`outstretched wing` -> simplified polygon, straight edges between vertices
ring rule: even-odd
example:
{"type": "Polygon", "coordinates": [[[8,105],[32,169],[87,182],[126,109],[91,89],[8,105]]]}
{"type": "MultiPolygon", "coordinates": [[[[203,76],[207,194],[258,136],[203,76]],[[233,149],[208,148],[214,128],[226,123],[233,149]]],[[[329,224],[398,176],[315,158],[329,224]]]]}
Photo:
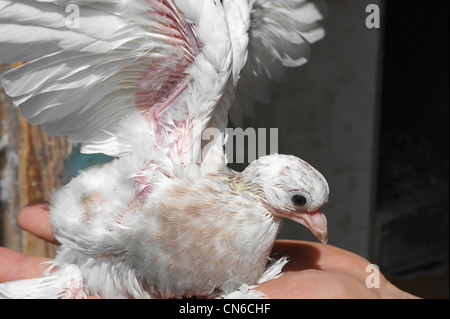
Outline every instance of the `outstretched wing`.
{"type": "Polygon", "coordinates": [[[238,83],[233,106],[229,114],[234,123],[240,126],[244,114],[250,116],[254,115],[252,107],[254,101],[261,102],[269,102],[268,87],[270,80],[282,80],[285,72],[286,67],[297,67],[307,62],[309,56],[311,44],[321,39],[325,34],[320,22],[323,18],[323,8],[319,8],[319,2],[308,0],[224,0],[224,4],[228,17],[240,23],[229,24],[233,43],[234,56],[238,55],[243,56],[242,47],[248,48],[248,53],[246,59],[234,60],[233,69],[241,71],[237,76],[234,70],[234,80],[238,83]]]}
{"type": "Polygon", "coordinates": [[[29,61],[20,67],[3,74],[1,84],[16,105],[20,106],[23,116],[32,124],[39,125],[50,135],[67,136],[71,142],[82,143],[82,152],[87,153],[103,153],[114,156],[132,152],[133,124],[124,120],[138,113],[146,118],[151,129],[152,138],[159,147],[175,147],[167,143],[176,143],[178,156],[183,157],[187,148],[201,150],[201,138],[193,137],[194,128],[199,135],[209,123],[227,87],[230,74],[231,48],[224,11],[219,1],[211,0],[0,0],[0,63],[11,63],[17,61],[29,61]]]}

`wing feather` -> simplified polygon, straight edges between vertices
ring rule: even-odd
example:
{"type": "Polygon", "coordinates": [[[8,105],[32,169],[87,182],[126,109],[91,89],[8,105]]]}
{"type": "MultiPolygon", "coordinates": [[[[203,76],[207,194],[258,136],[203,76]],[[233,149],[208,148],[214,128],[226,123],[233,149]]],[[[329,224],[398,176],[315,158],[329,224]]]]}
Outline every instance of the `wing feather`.
{"type": "MultiPolygon", "coordinates": [[[[243,42],[248,41],[248,54],[244,55],[241,51],[234,54],[240,57],[238,61],[245,61],[239,73],[238,82],[234,103],[229,115],[236,125],[242,125],[243,115],[254,116],[253,105],[255,101],[266,103],[270,98],[268,87],[270,80],[281,81],[284,77],[286,67],[297,67],[307,62],[310,52],[310,45],[324,37],[324,30],[320,24],[323,17],[322,10],[317,3],[306,0],[226,0],[225,7],[231,7],[238,8],[242,15],[248,14],[249,19],[240,19],[242,26],[234,29],[234,37],[243,42]],[[245,27],[246,32],[241,31],[245,27]]],[[[230,9],[226,11],[228,16],[232,10],[230,9]]]]}
{"type": "Polygon", "coordinates": [[[202,131],[208,124],[221,95],[226,88],[231,58],[227,27],[222,6],[211,0],[19,0],[0,0],[0,44],[0,63],[27,61],[29,62],[2,75],[1,84],[30,123],[41,125],[42,129],[51,135],[67,135],[70,141],[83,143],[82,152],[101,152],[115,157],[133,149],[128,145],[134,143],[129,134],[122,133],[128,129],[124,123],[124,118],[138,112],[150,122],[155,141],[163,147],[178,145],[177,154],[185,154],[194,142],[198,151],[202,141],[190,137],[194,125],[202,131]],[[68,5],[76,5],[79,9],[79,27],[67,27],[68,5]]]}
{"type": "MultiPolygon", "coordinates": [[[[251,116],[253,101],[266,102],[270,98],[267,88],[269,81],[283,79],[285,67],[299,66],[307,61],[311,44],[322,38],[325,33],[319,23],[322,18],[321,12],[313,3],[305,0],[222,0],[151,0],[0,0],[0,43],[0,62],[5,63],[24,60],[29,62],[4,74],[0,80],[5,91],[22,110],[22,114],[33,124],[39,124],[48,134],[68,136],[70,141],[82,143],[82,151],[86,153],[97,152],[118,156],[132,151],[145,141],[127,132],[132,124],[125,119],[137,112],[150,122],[151,137],[160,148],[167,148],[179,158],[198,157],[204,145],[201,135],[206,128],[214,127],[223,132],[227,124],[229,109],[232,120],[239,125],[244,113],[251,116]],[[68,5],[79,6],[79,27],[68,27],[66,23],[68,5]]],[[[218,143],[214,149],[221,149],[218,143]]]]}

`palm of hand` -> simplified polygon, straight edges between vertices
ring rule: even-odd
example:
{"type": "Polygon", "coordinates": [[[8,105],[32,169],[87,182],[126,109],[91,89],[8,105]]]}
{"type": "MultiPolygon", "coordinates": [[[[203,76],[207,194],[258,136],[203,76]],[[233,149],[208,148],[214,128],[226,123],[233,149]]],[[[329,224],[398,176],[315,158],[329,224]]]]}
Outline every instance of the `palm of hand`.
{"type": "Polygon", "coordinates": [[[408,298],[416,297],[400,290],[392,284],[380,273],[380,288],[367,288],[366,279],[370,273],[366,272],[366,268],[371,262],[355,254],[333,246],[310,242],[300,241],[277,241],[273,250],[280,256],[290,255],[290,262],[283,268],[284,274],[277,279],[261,284],[260,289],[272,298],[312,298],[316,299],[323,298],[408,298]]]}

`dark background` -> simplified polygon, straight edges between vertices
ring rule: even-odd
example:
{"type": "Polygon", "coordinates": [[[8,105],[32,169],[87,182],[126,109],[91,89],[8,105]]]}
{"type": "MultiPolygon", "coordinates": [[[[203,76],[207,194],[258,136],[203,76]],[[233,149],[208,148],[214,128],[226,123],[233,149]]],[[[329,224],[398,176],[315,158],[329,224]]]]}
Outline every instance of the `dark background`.
{"type": "Polygon", "coordinates": [[[449,155],[449,61],[449,2],[440,0],[423,3],[416,1],[386,1],[386,19],[385,24],[381,111],[379,130],[379,151],[377,201],[374,229],[374,248],[377,262],[386,275],[410,291],[428,297],[448,297],[448,216],[449,212],[448,181],[449,155]]]}

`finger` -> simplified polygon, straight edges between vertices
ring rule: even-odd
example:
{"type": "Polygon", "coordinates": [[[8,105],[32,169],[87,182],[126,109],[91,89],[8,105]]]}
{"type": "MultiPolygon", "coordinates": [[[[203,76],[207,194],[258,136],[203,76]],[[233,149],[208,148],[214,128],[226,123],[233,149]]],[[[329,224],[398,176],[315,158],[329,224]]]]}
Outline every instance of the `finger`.
{"type": "Polygon", "coordinates": [[[49,265],[41,264],[50,260],[49,258],[41,257],[28,256],[24,254],[4,247],[0,247],[0,282],[4,282],[9,281],[25,279],[40,277],[48,266],[49,265]]]}
{"type": "Polygon", "coordinates": [[[18,216],[18,223],[21,228],[31,233],[40,238],[50,242],[56,243],[53,233],[49,218],[49,211],[48,204],[44,202],[34,204],[30,205],[22,209],[18,216]]]}

